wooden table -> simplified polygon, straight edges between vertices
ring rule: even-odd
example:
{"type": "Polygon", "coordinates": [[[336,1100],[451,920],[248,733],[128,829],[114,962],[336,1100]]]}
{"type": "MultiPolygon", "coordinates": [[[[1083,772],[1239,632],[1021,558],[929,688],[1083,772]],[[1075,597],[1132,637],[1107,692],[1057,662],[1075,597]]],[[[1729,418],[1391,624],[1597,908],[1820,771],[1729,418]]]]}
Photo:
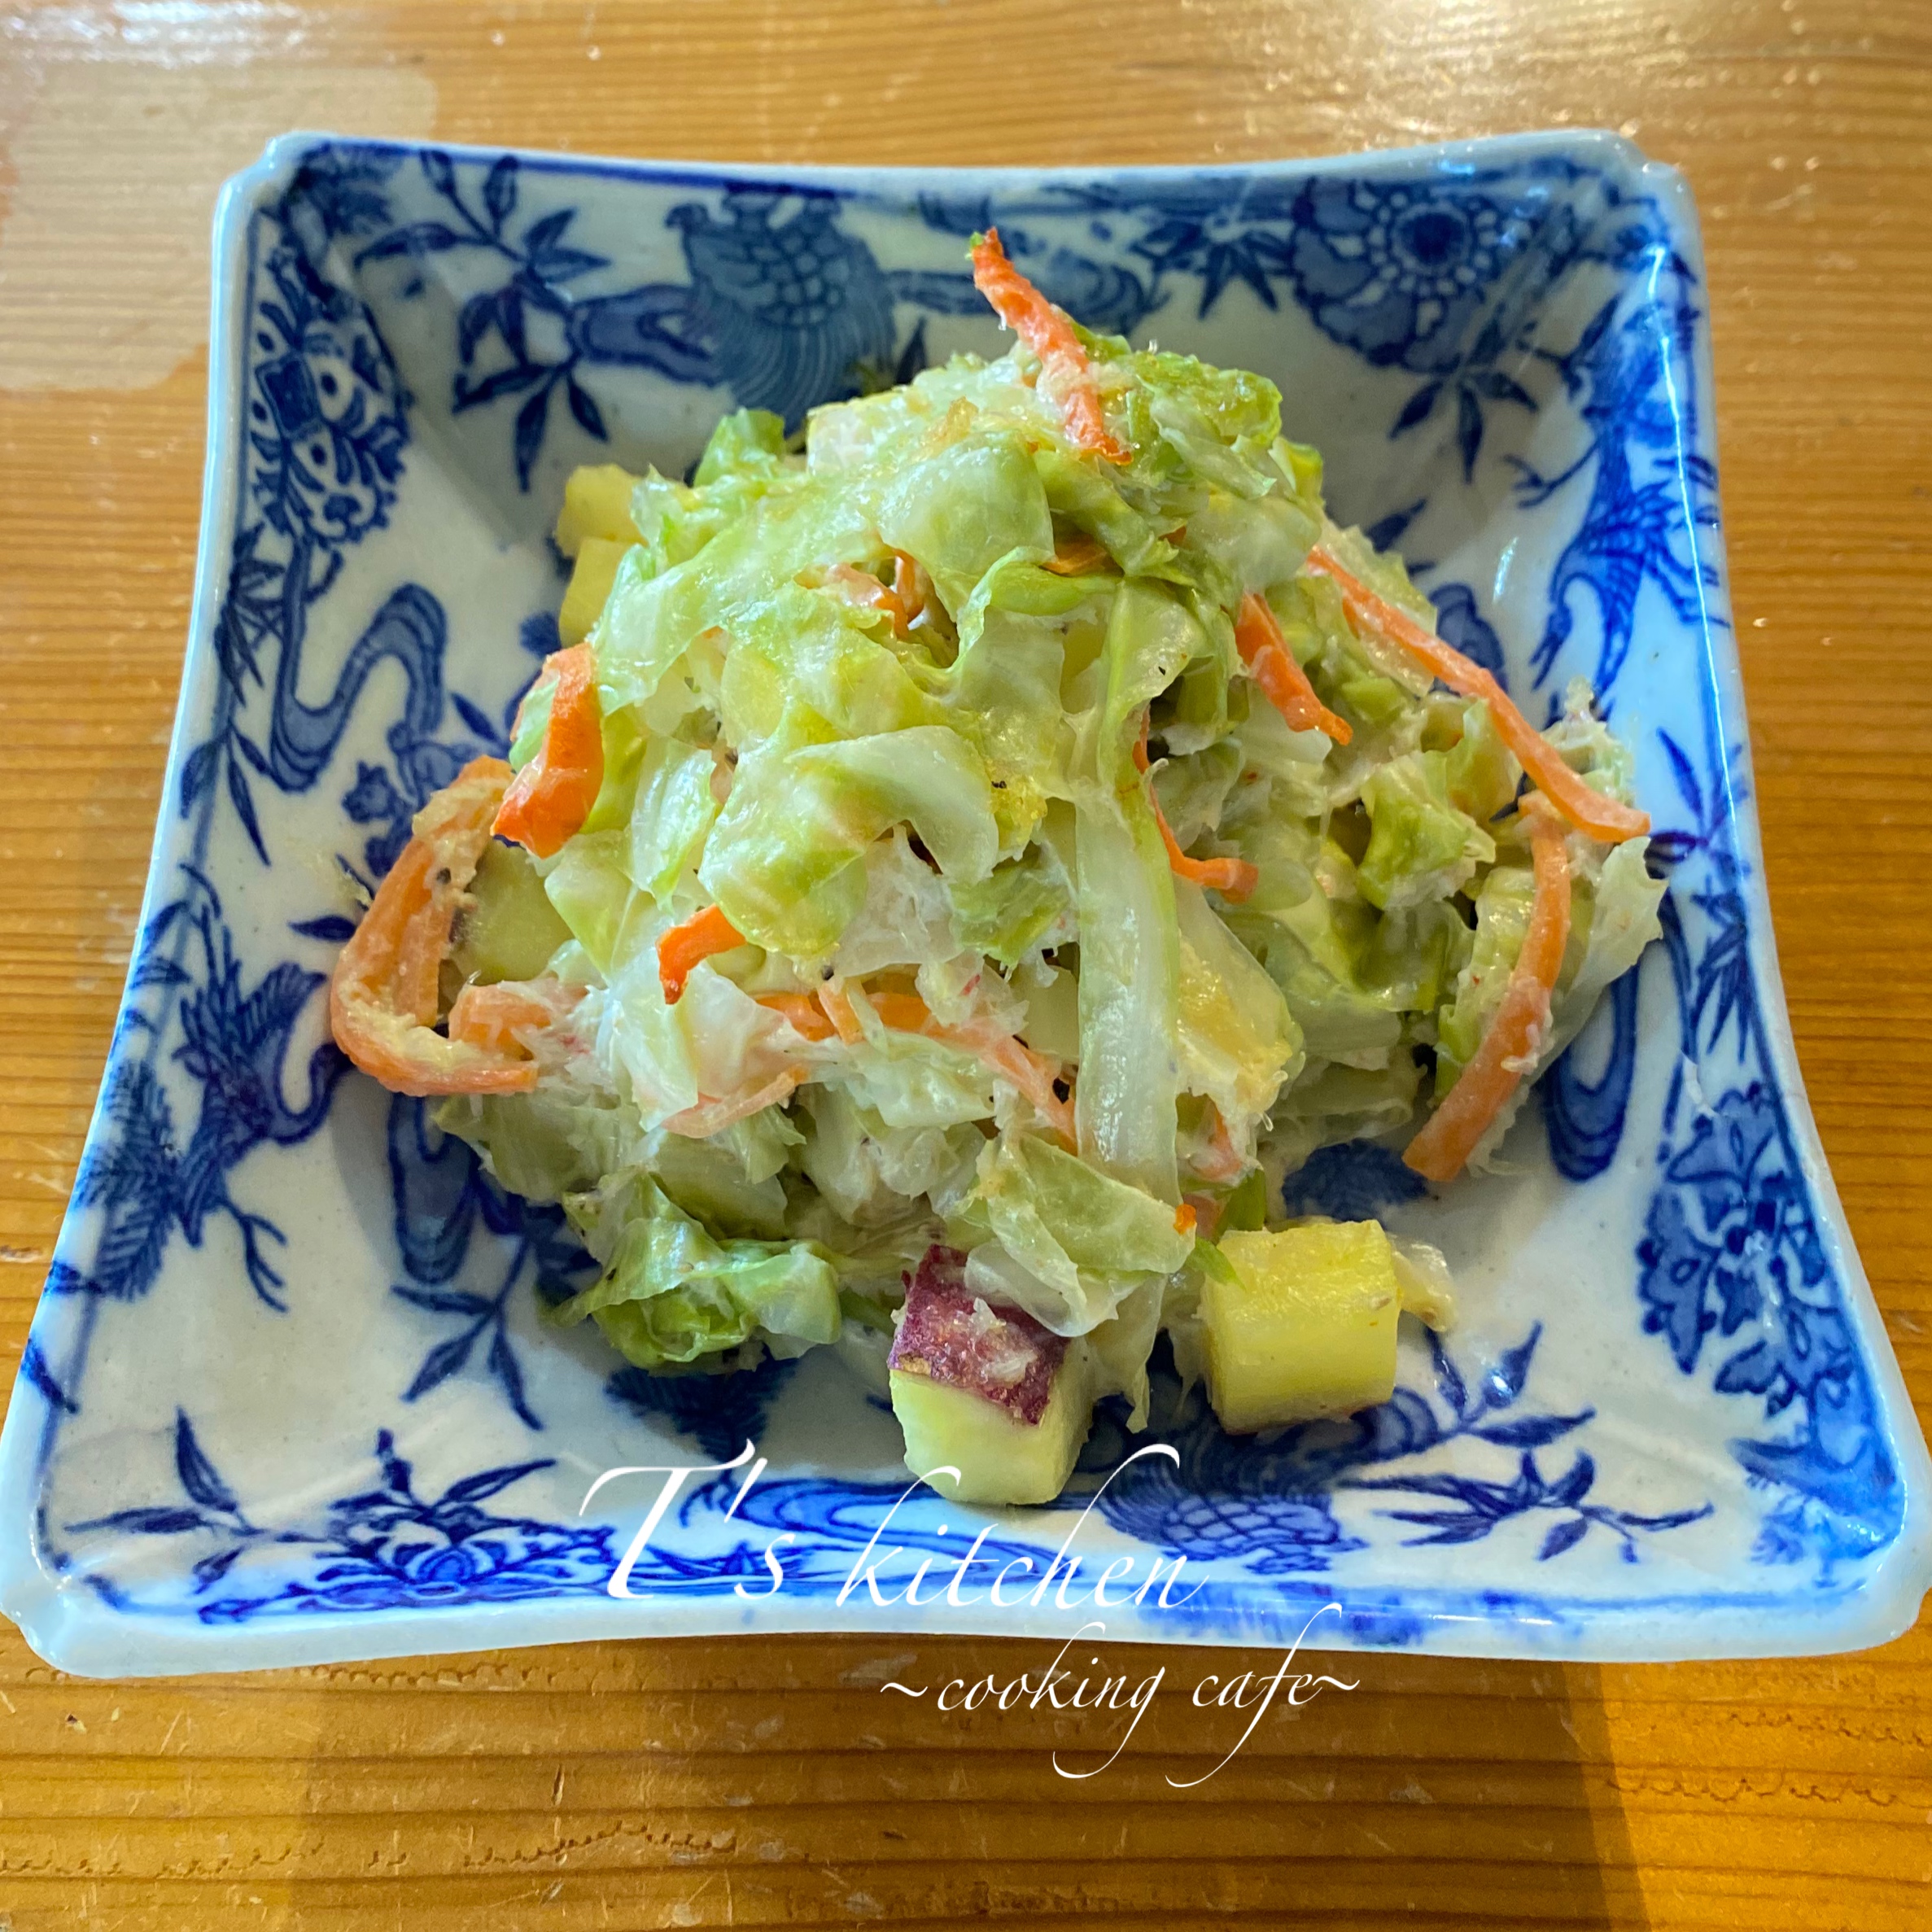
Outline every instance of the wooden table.
{"type": "MultiPolygon", "coordinates": [[[[430,0],[144,7],[76,0],[11,8],[1,28],[0,748],[0,1341],[10,1381],[80,1152],[127,959],[159,791],[190,593],[202,456],[208,214],[215,184],[293,125],[638,155],[835,162],[1121,162],[1305,155],[1560,124],[1617,127],[1689,173],[1707,238],[1725,509],[1771,883],[1799,1051],[1841,1190],[1908,1377],[1932,1401],[1932,6],[1899,0],[907,0],[450,7],[430,0]]],[[[593,1927],[1045,1920],[1120,1931],[1197,1925],[1917,1927],[1932,1922],[1932,1633],[1874,1653],[1807,1663],[1604,1668],[1359,1657],[1337,1667],[1362,1687],[1270,1718],[1225,1770],[1185,1792],[1228,1744],[1228,1719],[1169,1694],[1104,1777],[1065,1781],[1049,1755],[1092,1734],[1074,1713],[941,1715],[879,1690],[885,1676],[1008,1677],[1038,1660],[1020,1644],[824,1640],[615,1644],[150,1685],[66,1680],[0,1627],[0,1927],[593,1927]]],[[[1191,1685],[1200,1659],[1149,1650],[1127,1667],[1191,1685]]]]}

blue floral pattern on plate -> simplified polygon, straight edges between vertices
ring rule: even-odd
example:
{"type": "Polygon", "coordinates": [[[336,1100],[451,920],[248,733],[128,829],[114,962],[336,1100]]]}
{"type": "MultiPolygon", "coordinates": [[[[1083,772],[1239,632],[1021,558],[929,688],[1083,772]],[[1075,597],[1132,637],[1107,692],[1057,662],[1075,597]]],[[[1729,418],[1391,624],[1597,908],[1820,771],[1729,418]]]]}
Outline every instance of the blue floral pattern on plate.
{"type": "Polygon", "coordinates": [[[874,1626],[1057,1630],[1067,1611],[1037,1592],[1013,1610],[860,1589],[864,1565],[980,1560],[1043,1575],[1058,1545],[1187,1571],[1187,1589],[1120,1611],[1122,1630],[1209,1641],[1290,1633],[1330,1604],[1345,1641],[1490,1651],[1648,1655],[1845,1647],[1903,1628],[1927,1580],[1926,1461],[1806,1116],[1775,983],[1722,592],[1697,238],[1681,182],[1604,137],[1542,138],[1403,155],[1231,171],[1023,175],[729,172],[292,138],[230,188],[222,216],[203,582],[147,905],[97,1116],[0,1450],[0,1598],[46,1655],[78,1670],[198,1668],[631,1630],[874,1626]],[[1633,735],[1668,892],[1665,943],[1613,990],[1509,1143],[1515,1173],[1432,1195],[1385,1146],[1326,1148],[1288,1183],[1287,1211],[1376,1215],[1445,1246],[1466,1292],[1447,1343],[1405,1341],[1401,1386],[1382,1409],[1253,1442],[1227,1437],[1164,1365],[1147,1436],[1105,1408],[1061,1504],[1016,1521],[906,1493],[894,1430],[841,1367],[822,1357],[735,1377],[649,1378],[540,1320],[585,1265],[557,1213],[510,1197],[421,1108],[344,1074],[317,994],[355,903],[395,858],[416,807],[474,754],[503,750],[518,696],[554,635],[561,580],[544,535],[569,467],[587,459],[682,468],[722,408],[806,409],[999,341],[963,269],[962,238],[995,221],[1016,260],[1083,320],[1274,374],[1292,431],[1324,448],[1337,509],[1408,554],[1450,638],[1545,714],[1579,674],[1633,735]],[[597,1471],[702,1465],[635,1564],[633,1604],[607,1592],[649,1487],[583,1497],[597,1471]],[[748,1484],[722,1468],[750,1441],[765,1456],[748,1484]]]}

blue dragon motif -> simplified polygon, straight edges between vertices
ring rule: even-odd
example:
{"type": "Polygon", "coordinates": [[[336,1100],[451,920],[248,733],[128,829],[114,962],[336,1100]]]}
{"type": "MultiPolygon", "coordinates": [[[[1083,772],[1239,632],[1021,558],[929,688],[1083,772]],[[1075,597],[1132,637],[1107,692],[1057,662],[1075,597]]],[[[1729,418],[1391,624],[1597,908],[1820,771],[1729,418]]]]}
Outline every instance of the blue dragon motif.
{"type": "MultiPolygon", "coordinates": [[[[389,594],[347,655],[328,697],[313,706],[299,696],[309,611],[334,588],[349,550],[387,526],[402,478],[411,401],[369,306],[330,278],[333,249],[382,227],[398,157],[329,145],[304,160],[278,203],[258,219],[264,247],[250,313],[252,334],[244,484],[214,643],[223,681],[212,733],[184,759],[177,799],[187,817],[212,801],[219,781],[260,859],[269,859],[253,793],[258,779],[288,794],[309,790],[328,767],[370,677],[386,661],[400,665],[406,684],[400,714],[386,732],[396,774],[365,764],[346,802],[354,823],[387,822],[365,844],[361,887],[371,890],[406,840],[408,817],[479,751],[504,750],[509,726],[444,684],[448,620],[439,601],[421,585],[405,582],[389,594]],[[252,734],[242,721],[251,691],[269,691],[266,728],[252,734]],[[439,738],[448,705],[474,737],[448,743],[439,738]]],[[[310,937],[340,938],[339,922],[327,922],[310,937]]]]}
{"type": "Polygon", "coordinates": [[[1546,477],[1519,458],[1510,458],[1519,475],[1518,500],[1526,509],[1542,505],[1593,462],[1596,472],[1584,517],[1558,558],[1550,584],[1548,624],[1532,658],[1536,684],[1547,680],[1573,629],[1575,596],[1585,592],[1596,601],[1602,638],[1591,684],[1601,702],[1608,704],[1634,636],[1637,597],[1646,582],[1654,585],[1686,623],[1698,619],[1716,573],[1696,550],[1696,531],[1716,526],[1714,467],[1694,452],[1677,457],[1680,439],[1694,432],[1677,414],[1692,405],[1672,379],[1672,361],[1697,322],[1687,266],[1668,256],[1671,308],[1660,310],[1659,297],[1642,300],[1619,323],[1619,297],[1606,300],[1567,354],[1536,352],[1556,368],[1589,432],[1585,449],[1566,469],[1546,477]]]}
{"type": "Polygon", "coordinates": [[[850,392],[854,373],[863,362],[890,363],[894,335],[893,290],[868,248],[838,229],[838,203],[833,198],[805,197],[789,219],[775,225],[771,218],[787,198],[778,193],[737,189],[726,193],[722,223],[700,203],[680,203],[667,218],[679,232],[692,279],[689,313],[712,344],[715,369],[742,405],[774,410],[794,424],[808,403],[850,392]]]}
{"type": "MultiPolygon", "coordinates": [[[[283,1279],[266,1257],[263,1242],[286,1243],[274,1222],[241,1208],[229,1195],[228,1174],[260,1145],[297,1145],[320,1126],[347,1062],[331,1042],[318,1045],[308,1060],[306,1097],[296,1106],[286,1097],[285,1065],[291,1035],[323,977],[283,961],[247,990],[216,890],[196,868],[184,866],[187,889],[150,920],[131,979],[133,991],[159,986],[174,994],[183,1041],[173,1056],[197,1082],[200,1110],[185,1147],[179,1145],[167,1090],[152,1059],[125,1056],[116,1060],[105,1108],[109,1130],[89,1148],[75,1183],[75,1204],[103,1211],[103,1227],[88,1273],[57,1261],[47,1279],[50,1292],[129,1300],[145,1296],[158,1277],[168,1237],[177,1229],[199,1248],[210,1215],[225,1213],[242,1235],[246,1274],[257,1296],[279,1310],[283,1279]],[[199,974],[183,962],[170,938],[191,933],[200,960],[199,974]]],[[[122,1025],[152,1032],[155,1025],[138,1004],[128,1007],[122,1025]]]]}
{"type": "MultiPolygon", "coordinates": [[[[520,396],[511,438],[518,484],[527,492],[559,396],[583,434],[600,443],[610,439],[605,415],[585,376],[592,369],[649,369],[676,382],[723,385],[741,406],[772,409],[794,426],[810,405],[907,378],[923,365],[923,334],[898,350],[894,304],[904,299],[942,313],[962,313],[979,300],[964,274],[885,272],[867,245],[838,226],[841,198],[830,194],[732,186],[722,192],[719,213],[698,201],[677,204],[666,218],[680,235],[689,282],[652,282],[603,293],[572,286],[611,264],[568,238],[577,210],[556,208],[518,225],[521,181],[516,156],[505,155],[489,167],[474,199],[465,192],[458,165],[438,150],[424,150],[419,164],[444,214],[389,228],[359,249],[357,264],[466,251],[500,260],[506,279],[469,295],[458,311],[452,409],[457,413],[520,396]]],[[[355,216],[388,218],[387,201],[355,201],[355,216]]],[[[403,292],[421,292],[420,277],[403,292]]]]}
{"type": "MultiPolygon", "coordinates": [[[[379,222],[392,160],[330,151],[301,168],[279,203],[256,219],[246,443],[229,571],[213,636],[221,677],[212,732],[182,761],[178,809],[197,821],[194,858],[182,863],[183,890],[151,916],[142,933],[117,1032],[101,1130],[76,1176],[75,1207],[103,1216],[88,1267],[57,1260],[47,1279],[50,1296],[131,1301],[151,1291],[176,1231],[199,1248],[211,1217],[226,1216],[241,1236],[245,1276],[265,1305],[282,1310],[284,1280],[269,1252],[286,1242],[277,1222],[235,1202],[228,1177],[259,1146],[300,1144],[321,1126],[347,1061],[326,1040],[311,1053],[304,1098],[289,1099],[285,1060],[324,975],[285,959],[247,986],[219,896],[201,864],[216,802],[225,796],[260,859],[269,859],[253,790],[258,780],[287,793],[309,789],[326,771],[372,672],[387,659],[400,664],[406,684],[401,714],[387,733],[398,777],[365,764],[345,804],[356,822],[386,821],[362,854],[372,885],[406,839],[409,816],[479,749],[501,749],[507,729],[457,694],[453,704],[483,744],[440,742],[447,623],[438,601],[413,584],[392,592],[347,656],[329,698],[311,706],[298,695],[308,613],[334,585],[347,551],[387,525],[402,477],[409,400],[371,313],[326,273],[331,238],[379,222]],[[160,1058],[178,1029],[171,1059],[194,1082],[199,1110],[183,1145],[160,1058]],[[251,732],[243,718],[251,693],[270,693],[265,728],[251,732]]],[[[61,1414],[77,1412],[81,1348],[59,1375],[37,1340],[28,1375],[61,1414]]],[[[301,936],[335,942],[353,929],[347,918],[330,913],[295,925],[301,936]]]]}
{"type": "Polygon", "coordinates": [[[190,753],[182,767],[177,802],[183,816],[193,815],[224,776],[227,795],[260,858],[268,863],[250,772],[286,792],[307,789],[326,765],[369,673],[385,655],[400,658],[409,677],[410,696],[399,732],[432,726],[441,708],[439,669],[445,629],[439,605],[414,585],[398,589],[351,656],[331,700],[314,710],[295,697],[307,612],[334,585],[345,550],[387,524],[401,475],[409,400],[368,309],[326,280],[286,222],[268,216],[263,224],[272,239],[251,313],[256,354],[251,360],[247,473],[214,643],[224,684],[212,735],[190,753]],[[273,709],[266,744],[243,728],[238,715],[252,687],[264,684],[264,658],[275,655],[273,709]]]}
{"type": "Polygon", "coordinates": [[[1904,1488],[1877,1426],[1872,1390],[1814,1222],[1777,1090],[1760,1078],[1726,1092],[1714,1104],[1692,1110],[1689,1137],[1665,1143],[1662,1156],[1666,1183],[1653,1197],[1638,1254],[1645,1328],[1665,1338],[1681,1370],[1694,1373],[1711,1335],[1732,1344],[1712,1377],[1717,1392],[1758,1397],[1767,1419],[1790,1413],[1797,1424],[1780,1437],[1736,1440],[1732,1449],[1751,1477],[1787,1491],[1761,1531],[1758,1553],[1765,1561],[1794,1562],[1812,1552],[1828,1574],[1836,1562],[1866,1554],[1895,1538],[1903,1519],[1904,1488]]]}

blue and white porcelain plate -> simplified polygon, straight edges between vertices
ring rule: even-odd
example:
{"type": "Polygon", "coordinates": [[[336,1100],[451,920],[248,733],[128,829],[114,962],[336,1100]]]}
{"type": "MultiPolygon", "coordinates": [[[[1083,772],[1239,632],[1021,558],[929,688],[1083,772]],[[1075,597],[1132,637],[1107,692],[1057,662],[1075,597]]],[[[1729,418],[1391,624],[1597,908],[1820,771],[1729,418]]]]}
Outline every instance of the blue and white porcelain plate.
{"type": "Polygon", "coordinates": [[[1838,1205],[1800,1086],[1772,954],[1719,538],[1705,295],[1693,209],[1682,180],[1610,137],[1567,135],[1223,171],[890,173],[667,166],[290,137],[228,188],[219,213],[208,483],[194,626],[142,925],[98,1108],[0,1447],[0,1602],[51,1662],[99,1674],[254,1667],[584,1637],[851,1628],[1243,1641],[1292,1637],[1462,1653],[1649,1658],[1821,1652],[1879,1642],[1909,1626],[1932,1572],[1926,1452],[1838,1205]],[[1506,1143],[1510,1170],[1432,1196],[1384,1148],[1328,1149],[1290,1182],[1290,1208],[1384,1218],[1448,1251],[1462,1315],[1442,1344],[1407,1337],[1396,1398],[1355,1420],[1239,1441],[1165,1379],[1145,1439],[1104,1414],[1060,1506],[986,1514],[921,1493],[906,1501],[897,1427],[828,1352],[739,1377],[653,1380],[588,1335],[540,1328],[537,1289],[581,1268],[557,1213],[507,1197],[409,1101],[346,1071],[324,1028],[322,981],[348,924],[340,875],[379,876],[423,800],[479,751],[502,752],[517,697],[554,636],[563,566],[547,540],[569,470],[588,459],[682,471],[722,411],[753,404],[785,413],[1000,339],[965,272],[965,237],[994,220],[1020,264],[1086,322],[1272,376],[1292,434],[1326,452],[1331,505],[1407,555],[1453,642],[1497,669],[1533,717],[1582,674],[1633,745],[1668,885],[1663,942],[1617,987],[1506,1143]],[[614,1595],[611,1582],[666,1480],[602,1472],[724,1463],[751,1440],[764,1463],[685,1480],[614,1595]]]}

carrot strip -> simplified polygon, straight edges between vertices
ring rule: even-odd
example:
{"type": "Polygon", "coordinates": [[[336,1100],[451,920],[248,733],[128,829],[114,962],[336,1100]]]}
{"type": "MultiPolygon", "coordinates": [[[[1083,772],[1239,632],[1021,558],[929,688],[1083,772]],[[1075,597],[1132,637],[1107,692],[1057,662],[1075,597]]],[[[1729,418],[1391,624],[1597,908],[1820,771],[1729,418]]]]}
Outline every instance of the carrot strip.
{"type": "Polygon", "coordinates": [[[895,552],[892,590],[905,614],[907,630],[923,614],[936,597],[935,588],[929,575],[917,561],[904,552],[895,552]]]}
{"type": "Polygon", "coordinates": [[[1098,385],[1094,382],[1089,356],[1069,318],[1043,295],[1006,257],[995,228],[975,238],[971,249],[975,283],[1003,324],[1015,331],[1038,358],[1049,393],[1057,395],[1069,440],[1111,463],[1125,464],[1131,460],[1131,449],[1108,431],[1098,385]]]}
{"type": "Polygon", "coordinates": [[[448,1018],[449,1039],[501,1051],[527,1051],[524,1034],[548,1027],[570,1012],[581,998],[581,990],[550,977],[530,981],[466,986],[457,996],[448,1018]]]}
{"type": "Polygon", "coordinates": [[[705,1099],[664,1121],[664,1128],[686,1138],[705,1139],[772,1104],[785,1102],[805,1077],[805,1069],[794,1067],[785,1069],[763,1085],[717,1099],[705,1099]]]}
{"type": "Polygon", "coordinates": [[[828,566],[818,575],[816,586],[828,590],[845,601],[858,606],[881,610],[890,619],[895,635],[903,637],[909,631],[911,615],[894,586],[888,586],[868,572],[846,562],[828,566]]]}
{"type": "Polygon", "coordinates": [[[551,709],[543,741],[535,754],[514,778],[492,826],[496,834],[521,844],[538,857],[551,857],[583,825],[601,788],[604,769],[601,709],[596,683],[594,659],[588,644],[581,644],[547,658],[539,679],[551,680],[551,709]]]}
{"type": "Polygon", "coordinates": [[[1224,1184],[1238,1180],[1246,1173],[1248,1165],[1235,1146],[1226,1121],[1217,1107],[1213,1108],[1214,1130],[1204,1156],[1193,1158],[1194,1171],[1210,1183],[1224,1184]]]}
{"type": "Polygon", "coordinates": [[[661,986],[667,1004],[675,1004],[681,997],[690,973],[705,959],[746,943],[719,907],[715,904],[667,930],[659,939],[657,949],[661,986]]]}
{"type": "MultiPolygon", "coordinates": [[[[889,1029],[919,1034],[973,1056],[1015,1087],[1051,1124],[1056,1134],[1070,1147],[1076,1144],[1073,1108],[1054,1091],[1054,1082],[1060,1076],[1058,1061],[1034,1052],[1016,1038],[980,1022],[955,1028],[940,1024],[918,995],[897,991],[868,992],[868,1003],[876,1018],[889,1029]]],[[[818,998],[843,1041],[855,1045],[864,1039],[863,1026],[841,986],[829,981],[820,988],[818,998]]]]}
{"type": "Polygon", "coordinates": [[[448,1094],[527,1091],[536,1084],[539,1070],[532,1060],[472,1041],[445,1038],[435,1032],[440,967],[448,951],[452,929],[511,777],[502,760],[486,757],[474,761],[417,813],[409,842],[392,865],[331,973],[329,1003],[330,1032],[352,1062],[393,1091],[419,1097],[448,1094]]]}
{"type": "Polygon", "coordinates": [[[1293,730],[1321,730],[1338,745],[1347,745],[1353,739],[1352,726],[1324,706],[1309,679],[1288,649],[1273,610],[1258,592],[1248,592],[1239,606],[1235,628],[1236,645],[1251,675],[1293,730]]]}
{"type": "Polygon", "coordinates": [[[830,981],[819,987],[818,999],[839,1039],[846,1045],[859,1044],[864,1038],[863,1029],[840,981],[830,981]]]}
{"type": "Polygon", "coordinates": [[[1213,1239],[1224,1212],[1223,1203],[1212,1196],[1198,1193],[1183,1195],[1183,1205],[1191,1210],[1195,1216],[1195,1230],[1202,1239],[1213,1239]]]}
{"type": "Polygon", "coordinates": [[[1567,764],[1554,747],[1531,726],[1493,676],[1363,584],[1322,548],[1310,552],[1305,567],[1332,580],[1340,591],[1345,611],[1354,625],[1368,628],[1400,649],[1460,696],[1480,699],[1488,706],[1501,736],[1536,785],[1571,825],[1599,840],[1615,844],[1649,833],[1649,815],[1596,791],[1567,764]]]}
{"type": "MultiPolygon", "coordinates": [[[[1147,789],[1148,799],[1174,873],[1202,886],[1213,888],[1238,903],[1249,897],[1259,884],[1259,870],[1250,863],[1235,858],[1196,859],[1183,852],[1164,815],[1155,789],[1150,782],[1147,789]]],[[[1147,727],[1143,717],[1143,728],[1133,754],[1138,770],[1145,776],[1150,768],[1146,750],[1147,727]]]]}
{"type": "Polygon", "coordinates": [[[1196,1209],[1190,1202],[1185,1200],[1176,1209],[1173,1218],[1175,1232],[1181,1234],[1192,1234],[1195,1232],[1199,1218],[1196,1209]]]}
{"type": "Polygon", "coordinates": [[[1172,872],[1203,887],[1216,889],[1236,903],[1247,900],[1259,883],[1258,869],[1248,863],[1232,857],[1198,861],[1182,850],[1156,804],[1154,807],[1156,824],[1161,834],[1172,872]]]}
{"type": "Polygon", "coordinates": [[[1525,1072],[1531,1069],[1548,1030],[1551,999],[1567,946],[1571,917],[1565,828],[1542,793],[1530,793],[1523,802],[1531,832],[1535,892],[1523,945],[1501,1003],[1474,1056],[1406,1150],[1403,1160],[1413,1170],[1440,1184],[1453,1179],[1515,1092],[1525,1072]]]}
{"type": "Polygon", "coordinates": [[[1070,1150],[1077,1145],[1072,1099],[1062,1099],[1053,1088],[1059,1074],[1059,1063],[1029,1048],[1016,1037],[974,1026],[952,1029],[932,1025],[924,1029],[931,1036],[971,1052],[1010,1083],[1047,1120],[1058,1139],[1070,1150]]]}
{"type": "Polygon", "coordinates": [[[920,1033],[931,1032],[934,1026],[933,1017],[924,1001],[914,994],[900,992],[868,990],[867,1000],[882,1025],[892,1030],[920,1033]]]}
{"type": "Polygon", "coordinates": [[[1076,533],[1042,567],[1054,575],[1079,577],[1112,568],[1112,556],[1097,539],[1086,533],[1076,533]]]}
{"type": "Polygon", "coordinates": [[[833,1037],[836,1029],[817,1002],[808,994],[775,994],[757,996],[756,1003],[783,1016],[790,1025],[808,1040],[817,1042],[833,1037]]]}
{"type": "MultiPolygon", "coordinates": [[[[1032,1104],[1069,1147],[1076,1144],[1072,1106],[1053,1091],[1059,1064],[1030,1051],[1018,1038],[978,1025],[951,1028],[939,1024],[919,996],[898,990],[868,991],[868,1003],[880,1022],[891,1030],[918,1034],[974,1056],[1005,1079],[1032,1104]]],[[[783,1016],[809,1039],[821,1040],[836,1033],[850,1045],[863,1041],[863,1026],[841,986],[829,981],[820,988],[815,1004],[808,994],[760,995],[758,1003],[783,1016]]],[[[703,1138],[787,1097],[806,1077],[805,1069],[787,1069],[758,1090],[717,1099],[706,1098],[663,1122],[667,1130],[690,1138],[703,1138]]]]}

